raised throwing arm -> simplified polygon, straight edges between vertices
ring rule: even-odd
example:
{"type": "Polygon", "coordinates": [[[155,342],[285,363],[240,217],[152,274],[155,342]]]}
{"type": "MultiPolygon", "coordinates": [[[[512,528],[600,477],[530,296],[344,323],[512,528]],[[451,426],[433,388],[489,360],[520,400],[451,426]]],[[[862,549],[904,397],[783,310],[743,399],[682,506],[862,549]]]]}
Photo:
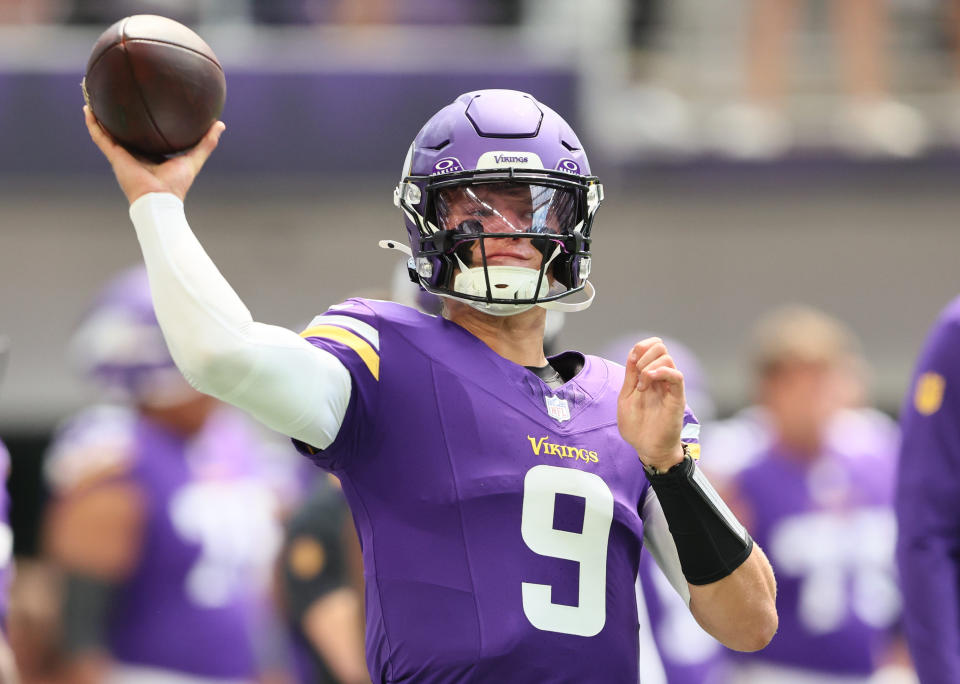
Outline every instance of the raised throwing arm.
{"type": "Polygon", "coordinates": [[[147,267],[156,314],[173,357],[184,376],[197,389],[243,409],[273,429],[322,449],[334,441],[345,414],[351,391],[350,373],[334,356],[315,347],[287,328],[254,322],[248,310],[204,250],[188,225],[182,203],[197,174],[215,148],[225,127],[218,121],[196,147],[159,165],[136,158],[119,145],[101,128],[92,113],[85,107],[86,122],[90,136],[110,162],[121,187],[131,205],[130,210],[147,267]]]}

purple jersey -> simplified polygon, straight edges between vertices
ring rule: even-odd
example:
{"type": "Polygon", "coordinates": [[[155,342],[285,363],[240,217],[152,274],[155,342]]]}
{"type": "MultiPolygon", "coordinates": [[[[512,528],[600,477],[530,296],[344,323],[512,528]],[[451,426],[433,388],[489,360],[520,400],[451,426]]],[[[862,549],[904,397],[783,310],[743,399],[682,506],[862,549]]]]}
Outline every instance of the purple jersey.
{"type": "MultiPolygon", "coordinates": [[[[637,610],[634,589],[644,527],[637,510],[649,486],[635,451],[620,438],[616,423],[616,403],[624,368],[590,355],[578,375],[554,392],[530,370],[502,358],[474,336],[452,322],[385,301],[351,300],[316,318],[303,336],[338,357],[352,373],[353,389],[347,414],[333,445],[312,458],[339,476],[362,542],[366,580],[367,662],[373,681],[462,682],[523,681],[552,682],[637,682],[637,610]]],[[[696,441],[696,421],[688,411],[686,435],[696,441]]]]}
{"type": "Polygon", "coordinates": [[[246,419],[230,409],[213,413],[199,433],[187,440],[126,410],[99,407],[78,416],[61,433],[51,453],[49,476],[55,489],[66,490],[95,472],[113,472],[112,481],[128,482],[138,487],[145,510],[139,560],[129,577],[118,587],[107,627],[109,652],[118,663],[175,671],[204,677],[253,679],[257,672],[250,623],[255,614],[257,597],[279,544],[279,531],[274,515],[278,504],[271,491],[259,481],[258,449],[262,439],[246,419]]]}
{"type": "Polygon", "coordinates": [[[764,650],[749,657],[748,663],[761,662],[837,675],[861,676],[871,674],[877,666],[877,657],[889,638],[888,630],[899,617],[900,601],[893,570],[894,523],[891,505],[897,434],[888,421],[879,424],[871,412],[852,412],[840,415],[830,432],[845,434],[845,440],[830,439],[821,456],[810,462],[771,442],[736,478],[738,490],[751,512],[753,539],[766,551],[777,577],[778,633],[764,650]]]}
{"type": "Polygon", "coordinates": [[[946,309],[931,333],[922,352],[901,415],[903,437],[897,495],[899,534],[897,555],[905,601],[904,619],[907,637],[920,681],[932,684],[953,684],[960,681],[960,516],[960,347],[960,298],[956,298],[946,309]]]}
{"type": "Polygon", "coordinates": [[[5,629],[8,608],[9,590],[13,574],[13,537],[12,530],[9,524],[9,497],[7,489],[7,482],[10,466],[10,456],[4,444],[0,440],[0,484],[0,629],[5,629]]]}

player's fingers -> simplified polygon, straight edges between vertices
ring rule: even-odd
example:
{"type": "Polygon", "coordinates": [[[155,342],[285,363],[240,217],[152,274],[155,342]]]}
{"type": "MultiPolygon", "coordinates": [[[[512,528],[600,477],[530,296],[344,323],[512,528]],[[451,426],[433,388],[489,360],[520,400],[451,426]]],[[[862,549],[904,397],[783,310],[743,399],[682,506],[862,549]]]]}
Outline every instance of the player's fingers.
{"type": "Polygon", "coordinates": [[[116,148],[119,147],[101,126],[89,106],[84,105],[83,109],[87,128],[92,139],[97,146],[111,162],[116,148]]]}
{"type": "Polygon", "coordinates": [[[626,396],[637,389],[639,378],[639,374],[644,366],[638,366],[638,362],[643,355],[652,347],[658,344],[662,344],[661,338],[657,337],[649,337],[635,344],[631,349],[625,364],[626,373],[620,396],[626,396]]]}
{"type": "Polygon", "coordinates": [[[642,391],[650,387],[655,383],[663,383],[672,388],[682,388],[683,384],[683,377],[682,372],[677,369],[665,366],[654,368],[649,367],[640,373],[640,379],[638,385],[638,390],[642,391]]]}
{"type": "Polygon", "coordinates": [[[194,164],[197,171],[201,168],[217,146],[221,135],[227,126],[221,121],[216,121],[210,128],[198,144],[193,149],[188,152],[188,156],[194,164]]]}
{"type": "Polygon", "coordinates": [[[667,355],[667,347],[661,342],[657,342],[650,346],[638,359],[636,364],[639,370],[641,371],[656,360],[666,355],[667,355]]]}
{"type": "MultiPolygon", "coordinates": [[[[649,363],[646,367],[639,370],[638,390],[642,391],[648,388],[651,383],[659,379],[658,374],[660,370],[666,370],[680,372],[676,369],[674,361],[670,355],[666,354],[649,363]]],[[[682,380],[682,373],[680,377],[682,380]]]]}
{"type": "Polygon", "coordinates": [[[634,345],[633,349],[637,351],[637,359],[641,358],[650,348],[658,344],[662,344],[663,340],[658,337],[650,337],[638,342],[634,345]]]}
{"type": "Polygon", "coordinates": [[[639,371],[637,367],[638,351],[635,345],[629,353],[625,363],[625,375],[623,384],[620,393],[620,397],[624,398],[631,394],[637,387],[639,376],[639,371]]]}

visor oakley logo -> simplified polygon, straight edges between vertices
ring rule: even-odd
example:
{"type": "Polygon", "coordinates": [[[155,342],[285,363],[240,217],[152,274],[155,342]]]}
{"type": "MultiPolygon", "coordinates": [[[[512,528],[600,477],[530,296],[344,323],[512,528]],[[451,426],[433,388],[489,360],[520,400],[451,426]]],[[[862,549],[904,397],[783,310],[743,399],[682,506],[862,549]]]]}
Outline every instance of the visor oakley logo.
{"type": "Polygon", "coordinates": [[[545,436],[537,438],[528,435],[527,438],[535,455],[539,456],[540,454],[556,456],[562,459],[571,458],[589,463],[598,463],[598,453],[595,451],[577,447],[552,443],[548,442],[550,436],[545,436]]]}
{"type": "Polygon", "coordinates": [[[580,174],[581,172],[579,165],[573,159],[561,159],[557,165],[556,170],[562,171],[564,172],[580,174]]]}
{"type": "Polygon", "coordinates": [[[445,174],[449,173],[460,172],[464,170],[459,160],[454,157],[449,157],[438,160],[433,167],[433,174],[445,174]]]}
{"type": "Polygon", "coordinates": [[[516,167],[544,169],[541,158],[536,154],[531,152],[517,151],[492,151],[483,153],[477,163],[477,169],[492,168],[499,168],[516,167]]]}

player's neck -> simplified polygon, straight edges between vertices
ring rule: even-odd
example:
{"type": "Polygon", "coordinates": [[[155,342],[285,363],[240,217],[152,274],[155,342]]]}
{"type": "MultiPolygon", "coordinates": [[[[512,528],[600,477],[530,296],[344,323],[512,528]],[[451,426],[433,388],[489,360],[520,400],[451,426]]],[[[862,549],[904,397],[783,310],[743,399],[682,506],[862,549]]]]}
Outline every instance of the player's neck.
{"type": "Polygon", "coordinates": [[[444,316],[459,325],[478,338],[499,355],[519,365],[540,367],[547,364],[543,349],[543,341],[546,311],[539,307],[511,316],[493,316],[479,311],[461,302],[446,300],[444,316]]]}

